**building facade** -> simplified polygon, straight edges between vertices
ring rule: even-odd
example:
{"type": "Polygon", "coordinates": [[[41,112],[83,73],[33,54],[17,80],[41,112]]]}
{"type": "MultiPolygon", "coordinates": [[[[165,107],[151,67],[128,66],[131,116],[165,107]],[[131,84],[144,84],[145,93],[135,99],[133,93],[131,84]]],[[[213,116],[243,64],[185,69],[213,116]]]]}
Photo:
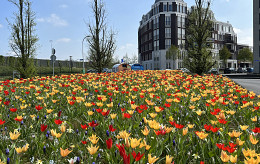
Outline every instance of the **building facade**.
{"type": "Polygon", "coordinates": [[[169,69],[173,69],[178,68],[177,63],[173,63],[173,61],[166,58],[166,52],[171,45],[175,45],[181,49],[181,53],[183,53],[182,48],[185,43],[185,26],[187,15],[187,4],[182,0],[156,0],[151,9],[146,15],[143,15],[138,32],[138,47],[139,55],[138,62],[143,65],[145,69],[158,70],[169,69]]]}
{"type": "MultiPolygon", "coordinates": [[[[187,4],[182,0],[155,0],[155,2],[152,6],[150,11],[142,17],[138,31],[138,62],[144,66],[144,69],[156,70],[173,69],[184,68],[183,61],[186,53],[185,46],[185,36],[186,30],[185,26],[187,19],[187,15],[188,11],[187,4]],[[172,44],[179,48],[180,52],[178,59],[175,60],[166,58],[166,53],[172,44]]],[[[218,62],[216,66],[218,68],[222,68],[224,67],[222,63],[219,59],[219,50],[226,46],[228,48],[232,55],[227,61],[228,67],[237,68],[238,64],[237,63],[236,56],[237,36],[233,29],[232,25],[228,21],[227,23],[218,21],[214,18],[213,12],[211,12],[211,18],[214,23],[211,41],[212,45],[212,55],[218,62]]]]}
{"type": "Polygon", "coordinates": [[[258,0],[253,0],[253,49],[254,59],[253,63],[254,69],[254,73],[260,73],[260,1],[258,0]]]}
{"type": "Polygon", "coordinates": [[[212,47],[212,52],[213,56],[218,62],[218,68],[223,68],[225,67],[222,61],[219,58],[219,50],[220,50],[225,46],[227,47],[231,54],[231,56],[227,61],[227,66],[225,66],[229,68],[233,68],[237,69],[238,68],[237,55],[237,35],[234,31],[233,27],[232,26],[229,22],[224,22],[218,21],[214,18],[214,14],[212,17],[213,23],[214,21],[213,25],[212,40],[213,40],[212,47]]]}

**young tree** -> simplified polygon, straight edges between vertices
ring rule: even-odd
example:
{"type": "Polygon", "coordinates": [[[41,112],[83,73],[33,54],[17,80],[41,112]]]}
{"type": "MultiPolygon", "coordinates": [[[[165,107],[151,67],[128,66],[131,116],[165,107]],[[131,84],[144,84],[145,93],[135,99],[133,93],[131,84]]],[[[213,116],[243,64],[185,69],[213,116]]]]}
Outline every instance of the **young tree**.
{"type": "Polygon", "coordinates": [[[167,50],[166,55],[166,59],[169,59],[175,61],[173,69],[177,69],[178,65],[178,56],[180,52],[180,50],[175,45],[171,45],[171,47],[167,50]]]}
{"type": "Polygon", "coordinates": [[[89,44],[89,54],[88,58],[89,62],[91,68],[95,69],[100,73],[102,72],[103,68],[107,67],[111,61],[113,57],[113,53],[114,53],[116,48],[115,41],[115,34],[112,30],[108,31],[106,21],[106,12],[104,2],[101,0],[94,0],[92,7],[93,14],[95,19],[95,23],[93,25],[89,24],[88,27],[90,35],[90,37],[88,37],[87,41],[89,44]]]}
{"type": "Polygon", "coordinates": [[[226,69],[227,63],[227,58],[228,60],[231,56],[231,53],[230,52],[226,46],[224,46],[219,52],[219,56],[221,61],[222,59],[225,67],[226,69]]]}
{"type": "Polygon", "coordinates": [[[243,62],[249,61],[252,62],[253,60],[253,54],[249,48],[243,48],[243,49],[239,51],[237,58],[239,60],[243,62]]]}
{"type": "Polygon", "coordinates": [[[15,15],[14,22],[12,23],[7,20],[12,31],[11,32],[10,46],[13,51],[16,55],[17,57],[17,61],[14,67],[19,71],[22,78],[25,78],[30,77],[34,75],[36,71],[33,60],[33,58],[35,55],[37,46],[36,44],[38,40],[38,37],[34,34],[35,32],[35,28],[36,24],[35,19],[35,14],[32,10],[31,7],[32,3],[28,0],[7,0],[10,2],[15,5],[18,9],[19,10],[18,12],[13,15],[15,15]]]}
{"type": "Polygon", "coordinates": [[[186,28],[186,45],[188,53],[185,59],[184,60],[184,64],[191,72],[196,73],[200,75],[209,71],[210,68],[214,65],[216,61],[214,61],[213,62],[211,50],[210,52],[211,47],[209,41],[210,36],[211,38],[212,26],[212,22],[210,16],[210,9],[211,1],[209,0],[195,0],[195,7],[192,8],[192,11],[188,14],[188,18],[186,28]]]}
{"type": "Polygon", "coordinates": [[[130,64],[131,60],[128,56],[126,52],[125,56],[123,56],[123,59],[124,63],[130,64]]]}
{"type": "Polygon", "coordinates": [[[132,58],[130,60],[132,65],[133,64],[138,63],[138,59],[137,55],[133,54],[132,58]]]}

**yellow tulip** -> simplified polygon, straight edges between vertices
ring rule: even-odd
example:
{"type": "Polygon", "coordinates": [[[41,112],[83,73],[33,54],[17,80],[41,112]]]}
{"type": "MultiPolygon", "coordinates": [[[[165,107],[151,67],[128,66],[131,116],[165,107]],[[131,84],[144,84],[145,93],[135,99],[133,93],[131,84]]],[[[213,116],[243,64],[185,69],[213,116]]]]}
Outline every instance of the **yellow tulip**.
{"type": "Polygon", "coordinates": [[[250,119],[254,122],[257,122],[257,116],[256,116],[250,119]]]}
{"type": "Polygon", "coordinates": [[[97,151],[99,149],[99,145],[98,147],[94,146],[93,147],[92,143],[90,147],[87,147],[87,149],[91,155],[94,155],[97,151]]]}
{"type": "Polygon", "coordinates": [[[60,148],[60,153],[62,157],[66,157],[68,154],[72,152],[72,151],[67,150],[69,149],[62,150],[64,149],[60,148]]]}
{"type": "Polygon", "coordinates": [[[159,158],[156,158],[156,156],[152,157],[151,154],[148,154],[148,160],[149,164],[152,164],[156,162],[159,158]]]}
{"type": "Polygon", "coordinates": [[[141,139],[137,140],[136,138],[130,138],[131,143],[131,147],[134,148],[135,148],[140,145],[141,139]]]}
{"type": "Polygon", "coordinates": [[[238,131],[233,130],[231,134],[229,131],[228,135],[231,137],[235,137],[237,138],[243,133],[239,132],[236,132],[238,131]]]}
{"type": "Polygon", "coordinates": [[[230,156],[230,162],[235,163],[237,162],[237,154],[235,157],[231,155],[230,156]]]}
{"type": "Polygon", "coordinates": [[[250,142],[255,145],[258,143],[258,140],[253,137],[253,135],[250,135],[250,142]]]}
{"type": "Polygon", "coordinates": [[[242,130],[246,130],[249,126],[243,125],[245,126],[240,125],[240,127],[242,130]]]}
{"type": "Polygon", "coordinates": [[[147,136],[149,133],[149,131],[146,125],[144,130],[141,130],[144,135],[147,136]]]}
{"type": "Polygon", "coordinates": [[[188,132],[188,128],[184,128],[183,131],[183,136],[185,136],[188,132]]]}
{"type": "Polygon", "coordinates": [[[166,155],[166,164],[171,164],[172,162],[173,157],[172,157],[168,155],[166,155]]]}
{"type": "Polygon", "coordinates": [[[221,160],[224,162],[228,162],[230,158],[229,155],[228,156],[226,152],[222,150],[221,155],[221,160]]]}
{"type": "Polygon", "coordinates": [[[99,138],[95,135],[93,133],[91,137],[88,137],[88,138],[93,144],[97,144],[97,143],[99,140],[99,138]]]}
{"type": "Polygon", "coordinates": [[[14,131],[14,133],[11,132],[9,133],[11,140],[15,140],[22,134],[18,133],[20,132],[14,131]]]}
{"type": "Polygon", "coordinates": [[[60,128],[60,129],[63,134],[66,130],[66,126],[65,125],[61,125],[60,128]]]}
{"type": "Polygon", "coordinates": [[[208,135],[209,134],[205,133],[203,131],[201,132],[196,132],[197,136],[201,139],[205,139],[208,135]]]}
{"type": "Polygon", "coordinates": [[[117,115],[118,114],[110,114],[111,119],[115,119],[117,115]]]}
{"type": "Polygon", "coordinates": [[[125,138],[125,143],[126,147],[130,148],[128,147],[130,147],[129,139],[127,138],[125,138]]]}
{"type": "Polygon", "coordinates": [[[92,111],[88,111],[88,115],[90,115],[90,116],[94,114],[94,112],[92,111]]]}
{"type": "Polygon", "coordinates": [[[47,113],[49,114],[53,112],[53,110],[51,109],[46,109],[47,113]]]}
{"type": "Polygon", "coordinates": [[[122,139],[129,138],[129,136],[132,134],[125,131],[121,131],[120,130],[119,135],[115,136],[119,139],[122,138],[122,139]]]}
{"type": "Polygon", "coordinates": [[[240,146],[242,146],[243,145],[245,141],[238,140],[240,139],[238,137],[236,140],[236,144],[240,146]]]}
{"type": "Polygon", "coordinates": [[[149,115],[153,118],[155,118],[157,115],[157,113],[149,113],[149,115]]]}
{"type": "Polygon", "coordinates": [[[166,133],[170,133],[173,129],[173,127],[166,127],[164,128],[166,133]]]}
{"type": "Polygon", "coordinates": [[[19,154],[23,152],[21,147],[16,148],[15,146],[16,153],[17,152],[19,154]]]}
{"type": "Polygon", "coordinates": [[[188,128],[192,129],[194,126],[194,124],[188,124],[188,126],[187,124],[188,128]]]}

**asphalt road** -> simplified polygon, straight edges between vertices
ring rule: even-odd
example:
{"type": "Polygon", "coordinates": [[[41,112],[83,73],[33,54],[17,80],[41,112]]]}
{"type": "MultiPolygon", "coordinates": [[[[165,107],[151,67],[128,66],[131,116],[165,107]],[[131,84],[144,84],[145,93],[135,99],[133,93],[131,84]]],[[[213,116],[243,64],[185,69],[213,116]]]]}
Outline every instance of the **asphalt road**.
{"type": "Polygon", "coordinates": [[[238,84],[250,91],[252,91],[258,95],[260,95],[260,79],[231,79],[234,81],[238,84]]]}

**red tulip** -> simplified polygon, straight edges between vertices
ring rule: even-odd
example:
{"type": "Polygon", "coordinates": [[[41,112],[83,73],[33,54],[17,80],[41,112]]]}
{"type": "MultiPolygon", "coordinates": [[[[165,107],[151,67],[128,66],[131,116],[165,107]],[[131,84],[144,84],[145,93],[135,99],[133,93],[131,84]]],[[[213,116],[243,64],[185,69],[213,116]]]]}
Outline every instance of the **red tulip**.
{"type": "Polygon", "coordinates": [[[44,108],[39,105],[34,107],[39,111],[44,108]]]}
{"type": "Polygon", "coordinates": [[[112,133],[113,132],[117,130],[113,128],[113,125],[109,125],[109,129],[112,133]]]}
{"type": "Polygon", "coordinates": [[[63,121],[59,120],[61,119],[56,120],[55,118],[55,122],[54,120],[55,124],[59,125],[62,124],[63,121]]]}
{"type": "Polygon", "coordinates": [[[132,153],[132,155],[136,162],[137,161],[138,161],[143,157],[144,153],[141,155],[139,151],[137,155],[136,154],[134,150],[132,153]]]}
{"type": "Polygon", "coordinates": [[[81,128],[84,130],[88,128],[88,126],[86,124],[84,125],[81,124],[81,128]]]}
{"type": "Polygon", "coordinates": [[[107,141],[106,139],[107,148],[109,149],[113,148],[112,147],[113,142],[111,138],[110,137],[107,141]]]}
{"type": "Polygon", "coordinates": [[[84,143],[84,145],[87,144],[87,141],[81,141],[83,145],[84,143]]]}
{"type": "Polygon", "coordinates": [[[0,125],[2,125],[6,122],[0,119],[0,125]]]}
{"type": "Polygon", "coordinates": [[[125,113],[123,114],[124,118],[131,118],[132,117],[129,113],[125,113]]]}
{"type": "Polygon", "coordinates": [[[94,122],[93,120],[90,124],[89,122],[89,126],[94,127],[98,126],[99,124],[94,122]]]}
{"type": "Polygon", "coordinates": [[[47,125],[42,124],[41,127],[41,131],[43,132],[47,129],[47,125]]]}
{"type": "Polygon", "coordinates": [[[11,108],[10,111],[12,112],[16,112],[18,110],[15,108],[11,108]]]}

